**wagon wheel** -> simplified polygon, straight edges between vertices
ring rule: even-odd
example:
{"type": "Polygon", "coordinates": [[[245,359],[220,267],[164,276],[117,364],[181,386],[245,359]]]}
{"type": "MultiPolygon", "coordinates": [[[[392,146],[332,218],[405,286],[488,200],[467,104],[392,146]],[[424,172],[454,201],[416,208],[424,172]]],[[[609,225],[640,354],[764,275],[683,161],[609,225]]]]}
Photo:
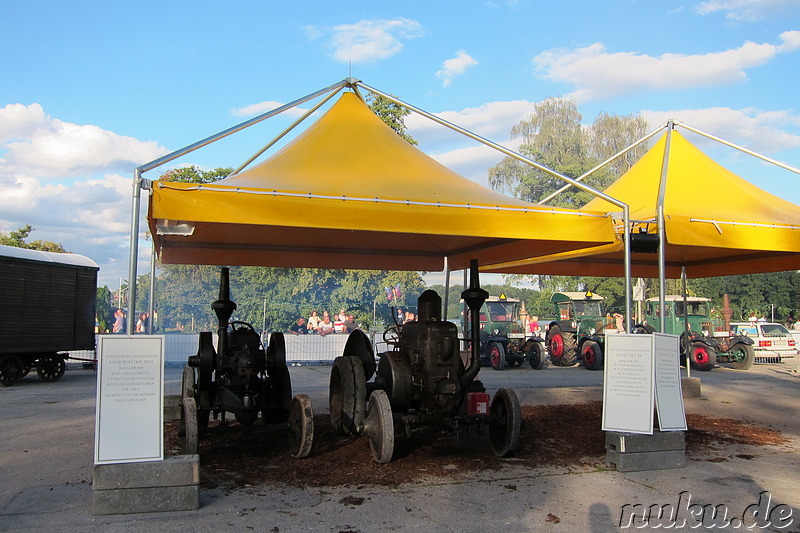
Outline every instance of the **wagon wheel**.
{"type": "Polygon", "coordinates": [[[366,383],[364,377],[363,366],[360,359],[353,357],[346,357],[340,356],[335,359],[330,375],[329,400],[331,423],[337,435],[354,435],[358,433],[364,420],[364,413],[366,405],[366,383]]]}
{"type": "Polygon", "coordinates": [[[286,348],[284,335],[280,332],[274,332],[270,334],[266,354],[267,371],[271,377],[276,370],[280,373],[280,368],[286,367],[286,348]]]}
{"type": "Polygon", "coordinates": [[[490,416],[489,435],[493,451],[497,457],[505,457],[517,449],[521,430],[521,414],[519,401],[514,391],[510,389],[501,388],[496,393],[492,401],[490,409],[490,416]]]}
{"type": "Polygon", "coordinates": [[[0,383],[5,386],[10,386],[20,379],[24,374],[24,364],[21,358],[17,355],[11,354],[0,357],[0,383]]]}
{"type": "Polygon", "coordinates": [[[19,379],[23,378],[28,375],[32,368],[31,360],[27,359],[23,361],[23,369],[22,373],[19,378],[19,379]]]}
{"type": "Polygon", "coordinates": [[[542,345],[539,341],[529,340],[526,353],[531,368],[538,370],[542,369],[544,364],[544,350],[542,345]]]}
{"type": "Polygon", "coordinates": [[[57,356],[45,356],[40,358],[37,363],[37,374],[44,382],[53,382],[58,380],[64,375],[66,368],[66,363],[64,358],[56,355],[57,356]]]}
{"type": "Polygon", "coordinates": [[[490,364],[494,370],[501,370],[506,367],[506,355],[505,350],[502,344],[498,342],[490,342],[486,348],[486,353],[489,359],[490,364]]]}
{"type": "Polygon", "coordinates": [[[349,335],[342,354],[347,357],[356,357],[361,360],[364,370],[365,380],[371,379],[375,372],[377,366],[375,360],[374,350],[370,341],[366,334],[360,330],[355,330],[349,335]]]}
{"type": "Polygon", "coordinates": [[[290,406],[288,421],[288,435],[289,449],[292,456],[296,458],[306,458],[310,453],[313,445],[314,429],[314,414],[310,398],[305,395],[295,395],[290,406]]]}
{"type": "Polygon", "coordinates": [[[603,364],[603,355],[602,350],[598,343],[594,341],[586,341],[583,345],[581,351],[584,367],[590,370],[599,370],[603,364]]]}
{"type": "Polygon", "coordinates": [[[181,419],[181,426],[184,431],[184,454],[197,454],[199,447],[199,437],[197,413],[197,407],[194,398],[186,398],[182,400],[181,419]]]}
{"type": "Polygon", "coordinates": [[[287,421],[292,399],[292,390],[290,373],[288,369],[285,365],[276,367],[270,374],[265,386],[266,392],[266,400],[262,415],[264,424],[282,423],[287,421]]]}
{"type": "Polygon", "coordinates": [[[370,397],[367,414],[364,420],[364,433],[369,439],[372,456],[377,463],[384,464],[391,461],[394,448],[394,425],[390,402],[384,390],[374,390],[370,397]]]}
{"type": "Polygon", "coordinates": [[[690,344],[689,351],[689,357],[691,366],[701,371],[708,371],[712,370],[716,363],[716,351],[712,348],[698,343],[690,344]]]}
{"type": "Polygon", "coordinates": [[[755,352],[752,345],[742,343],[738,343],[729,350],[726,354],[731,365],[734,369],[741,370],[747,370],[751,368],[755,359],[755,352]]]}

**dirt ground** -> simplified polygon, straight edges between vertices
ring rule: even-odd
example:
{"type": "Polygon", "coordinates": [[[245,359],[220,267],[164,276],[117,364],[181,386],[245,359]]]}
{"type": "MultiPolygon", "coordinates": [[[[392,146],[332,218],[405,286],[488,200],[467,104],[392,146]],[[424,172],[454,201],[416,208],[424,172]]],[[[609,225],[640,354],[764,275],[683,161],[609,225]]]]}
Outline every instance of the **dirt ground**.
{"type": "MultiPolygon", "coordinates": [[[[201,485],[208,488],[240,488],[281,481],[298,486],[358,486],[367,485],[390,486],[406,483],[419,483],[438,478],[454,479],[469,478],[479,471],[498,470],[507,462],[532,467],[560,467],[567,470],[605,469],[605,435],[601,428],[601,402],[578,404],[522,406],[522,427],[519,448],[511,458],[501,459],[494,456],[487,434],[461,432],[457,441],[454,435],[442,434],[431,444],[397,437],[393,462],[381,465],[373,462],[367,438],[340,437],[333,432],[328,414],[315,416],[315,437],[311,455],[304,459],[294,459],[289,455],[285,428],[255,424],[247,428],[233,421],[224,426],[212,420],[209,429],[200,439],[201,485]]],[[[789,441],[783,435],[773,430],[744,423],[734,419],[687,414],[686,448],[689,459],[717,462],[725,461],[732,444],[756,447],[786,445],[789,441]]],[[[180,454],[183,446],[178,433],[178,421],[168,421],[165,430],[166,455],[180,454]]],[[[757,449],[735,455],[742,459],[752,459],[757,449]]]]}

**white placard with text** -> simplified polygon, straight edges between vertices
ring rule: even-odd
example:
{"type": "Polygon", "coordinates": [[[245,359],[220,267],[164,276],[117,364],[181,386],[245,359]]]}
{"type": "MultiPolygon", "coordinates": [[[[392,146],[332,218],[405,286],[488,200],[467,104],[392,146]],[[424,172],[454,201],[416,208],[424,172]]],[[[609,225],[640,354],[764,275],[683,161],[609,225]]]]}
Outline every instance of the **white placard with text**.
{"type": "Polygon", "coordinates": [[[679,350],[679,336],[659,333],[653,333],[655,369],[655,395],[660,431],[669,431],[687,430],[687,426],[682,395],[681,380],[678,358],[679,350]]]}
{"type": "Polygon", "coordinates": [[[653,346],[653,336],[640,334],[619,334],[605,336],[605,352],[602,421],[602,430],[653,435],[654,400],[654,377],[652,352],[653,346]]]}
{"type": "Polygon", "coordinates": [[[164,336],[129,335],[104,335],[99,337],[98,352],[98,373],[95,432],[95,464],[137,462],[163,460],[164,336]]]}

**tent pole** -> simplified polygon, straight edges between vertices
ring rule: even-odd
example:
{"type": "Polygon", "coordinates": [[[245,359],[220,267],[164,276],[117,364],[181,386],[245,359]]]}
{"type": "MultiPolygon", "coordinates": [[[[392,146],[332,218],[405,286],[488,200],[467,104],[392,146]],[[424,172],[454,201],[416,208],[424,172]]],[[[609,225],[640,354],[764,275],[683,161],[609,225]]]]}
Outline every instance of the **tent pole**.
{"type": "MultiPolygon", "coordinates": [[[[684,332],[689,331],[687,295],[687,279],[685,266],[682,266],[681,273],[682,290],[684,311],[684,332]]],[[[690,365],[688,349],[689,341],[688,333],[684,336],[685,340],[685,347],[684,345],[685,352],[687,377],[690,377],[690,365]]]]}
{"type": "Polygon", "coordinates": [[[753,151],[731,142],[725,140],[703,131],[692,127],[682,122],[678,122],[674,125],[685,128],[693,132],[706,137],[710,139],[743,152],[747,154],[758,158],[795,173],[800,174],[800,169],[791,166],[753,151]]]}
{"type": "Polygon", "coordinates": [[[551,176],[566,182],[575,187],[596,197],[602,198],[622,210],[626,204],[574,179],[559,173],[520,154],[469,131],[434,115],[365,84],[356,80],[357,85],[392,102],[457,132],[494,149],[506,155],[529,165],[551,176]]]}
{"type": "Polygon", "coordinates": [[[443,313],[443,318],[445,321],[448,320],[449,289],[450,287],[450,274],[449,261],[447,256],[445,256],[444,259],[445,285],[445,292],[443,300],[443,304],[444,308],[443,313]]]}
{"type": "Polygon", "coordinates": [[[665,222],[664,207],[671,141],[671,134],[674,128],[674,124],[671,119],[667,124],[667,132],[661,170],[661,174],[657,204],[657,219],[659,240],[658,257],[659,283],[659,305],[660,311],[659,324],[661,333],[666,331],[665,303],[666,281],[666,269],[665,230],[664,226],[665,222]]]}
{"type": "Polygon", "coordinates": [[[623,222],[624,228],[623,232],[624,246],[624,265],[625,287],[625,333],[630,333],[632,330],[632,282],[631,259],[630,234],[630,218],[629,207],[626,203],[623,208],[623,222]]]}
{"type": "Polygon", "coordinates": [[[341,87],[329,93],[324,99],[323,99],[316,104],[289,126],[280,133],[267,144],[259,150],[227,176],[228,177],[234,176],[240,172],[286,135],[339,92],[341,87]]]}
{"type": "Polygon", "coordinates": [[[135,320],[134,321],[136,298],[136,285],[138,254],[138,234],[140,217],[141,195],[142,183],[143,181],[140,168],[134,170],[132,189],[131,228],[130,238],[129,261],[128,300],[126,330],[126,334],[133,335],[135,320]]]}
{"type": "Polygon", "coordinates": [[[344,87],[352,85],[353,80],[346,79],[255,117],[230,128],[161,157],[134,169],[133,184],[129,258],[128,317],[126,330],[127,334],[133,334],[132,318],[135,311],[137,266],[138,260],[138,233],[140,214],[140,191],[145,185],[145,181],[142,177],[143,173],[153,169],[214,142],[310,100],[332,91],[337,91],[344,87]]]}

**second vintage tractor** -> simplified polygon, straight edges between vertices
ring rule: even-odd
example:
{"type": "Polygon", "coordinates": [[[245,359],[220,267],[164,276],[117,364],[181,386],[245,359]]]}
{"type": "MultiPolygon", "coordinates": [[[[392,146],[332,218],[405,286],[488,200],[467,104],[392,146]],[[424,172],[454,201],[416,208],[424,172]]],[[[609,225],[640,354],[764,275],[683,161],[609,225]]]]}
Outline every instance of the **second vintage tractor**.
{"type": "Polygon", "coordinates": [[[339,435],[367,436],[373,457],[377,463],[386,463],[392,460],[396,436],[435,438],[442,430],[457,434],[462,429],[487,430],[495,456],[505,457],[518,447],[521,423],[520,405],[514,390],[503,388],[498,390],[491,401],[481,382],[476,379],[480,366],[479,311],[488,294],[478,284],[477,262],[472,260],[470,272],[471,286],[461,294],[469,308],[471,321],[471,348],[466,364],[462,356],[457,325],[442,319],[442,300],[435,291],[427,290],[419,297],[418,320],[388,329],[384,337],[391,350],[380,354],[376,365],[372,344],[360,329],[350,334],[342,356],[336,358],[331,372],[329,394],[331,423],[339,435]]]}
{"type": "Polygon", "coordinates": [[[237,306],[230,298],[228,267],[221,269],[219,299],[211,304],[219,322],[217,348],[215,349],[211,331],[200,333],[198,353],[189,357],[183,373],[181,432],[185,437],[185,453],[198,453],[198,437],[208,428],[210,415],[225,421],[226,413],[231,413],[240,424],[246,426],[254,425],[260,414],[263,424],[289,424],[289,451],[296,457],[306,457],[310,452],[313,439],[313,412],[310,400],[305,394],[292,397],[291,381],[286,362],[285,342],[282,333],[272,333],[265,351],[259,336],[250,323],[229,320],[237,306]]]}

